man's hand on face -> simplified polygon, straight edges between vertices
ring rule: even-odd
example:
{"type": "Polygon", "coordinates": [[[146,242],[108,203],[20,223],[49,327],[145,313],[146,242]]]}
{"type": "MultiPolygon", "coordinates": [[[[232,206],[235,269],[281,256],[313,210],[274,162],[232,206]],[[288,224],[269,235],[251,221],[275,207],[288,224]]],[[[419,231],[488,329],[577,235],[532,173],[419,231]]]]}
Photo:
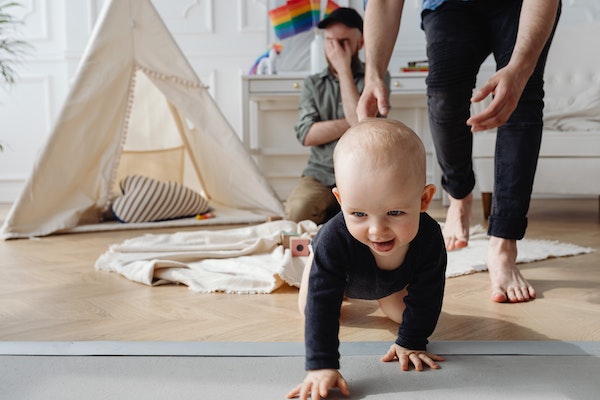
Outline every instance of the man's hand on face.
{"type": "Polygon", "coordinates": [[[340,73],[344,71],[346,68],[350,69],[352,60],[352,51],[349,40],[345,40],[341,41],[329,39],[325,41],[325,50],[327,58],[336,72],[340,73]]]}

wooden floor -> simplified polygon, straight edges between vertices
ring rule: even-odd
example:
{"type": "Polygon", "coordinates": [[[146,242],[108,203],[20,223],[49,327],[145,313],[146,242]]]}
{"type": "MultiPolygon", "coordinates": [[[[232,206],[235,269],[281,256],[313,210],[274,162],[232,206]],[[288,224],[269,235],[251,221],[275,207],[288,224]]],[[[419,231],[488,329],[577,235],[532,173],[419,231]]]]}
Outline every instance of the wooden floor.
{"type": "MultiPolygon", "coordinates": [[[[93,270],[94,261],[111,245],[145,232],[129,231],[59,235],[33,240],[0,241],[0,341],[250,341],[299,342],[303,340],[302,320],[296,309],[297,289],[286,285],[270,295],[197,294],[184,286],[149,287],[132,282],[116,274],[93,270]]],[[[442,315],[432,340],[539,340],[600,341],[600,229],[598,199],[579,200],[534,200],[530,211],[527,238],[555,240],[596,248],[592,254],[552,259],[522,265],[522,272],[538,290],[538,300],[523,304],[497,304],[489,301],[487,272],[448,279],[442,315]]],[[[344,341],[393,341],[397,326],[385,318],[374,302],[352,301],[344,304],[340,338],[344,341]]],[[[429,212],[442,222],[446,210],[437,202],[429,212]]],[[[473,224],[483,223],[479,207],[475,212],[473,224]]],[[[0,220],[5,217],[9,205],[0,205],[0,220]]]]}

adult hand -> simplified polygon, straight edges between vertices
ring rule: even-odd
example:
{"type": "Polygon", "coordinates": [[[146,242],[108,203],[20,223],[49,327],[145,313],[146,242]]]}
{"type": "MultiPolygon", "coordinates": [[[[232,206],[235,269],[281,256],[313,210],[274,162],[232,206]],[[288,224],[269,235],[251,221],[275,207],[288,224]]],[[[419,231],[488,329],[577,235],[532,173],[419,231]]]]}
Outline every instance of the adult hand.
{"type": "Polygon", "coordinates": [[[288,393],[286,397],[289,399],[297,397],[301,400],[308,400],[309,398],[313,400],[320,400],[326,398],[330,388],[338,388],[342,394],[347,396],[350,394],[347,382],[339,372],[338,370],[333,369],[309,370],[304,380],[304,381],[288,393]]]}
{"type": "Polygon", "coordinates": [[[469,118],[466,123],[471,127],[471,132],[476,132],[496,128],[504,124],[510,117],[514,111],[522,94],[528,79],[526,75],[514,68],[507,66],[497,71],[479,90],[477,90],[471,98],[471,102],[480,102],[492,93],[493,98],[489,105],[480,113],[469,118]]]}
{"type": "Polygon", "coordinates": [[[339,73],[350,72],[351,74],[352,51],[349,40],[340,41],[333,39],[327,39],[325,42],[325,51],[327,58],[335,70],[339,73]]]}
{"type": "Polygon", "coordinates": [[[388,115],[390,107],[388,100],[388,92],[389,90],[386,86],[384,80],[378,80],[372,83],[366,82],[357,106],[357,116],[359,121],[369,117],[376,117],[378,113],[384,116],[388,115]]]}
{"type": "Polygon", "coordinates": [[[436,361],[440,362],[445,360],[443,357],[420,350],[410,350],[393,343],[387,353],[380,359],[384,362],[388,362],[398,360],[403,371],[408,371],[411,363],[412,363],[417,371],[423,371],[423,363],[433,369],[439,369],[440,367],[436,361]]]}

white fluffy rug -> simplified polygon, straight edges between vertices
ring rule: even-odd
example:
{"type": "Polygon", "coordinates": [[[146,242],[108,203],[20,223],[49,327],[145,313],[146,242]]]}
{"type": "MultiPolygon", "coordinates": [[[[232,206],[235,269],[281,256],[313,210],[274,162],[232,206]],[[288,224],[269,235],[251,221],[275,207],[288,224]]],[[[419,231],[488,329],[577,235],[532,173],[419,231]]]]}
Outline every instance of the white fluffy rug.
{"type": "MultiPolygon", "coordinates": [[[[299,287],[306,257],[291,257],[290,250],[283,247],[280,241],[280,233],[294,231],[303,236],[308,236],[319,228],[309,220],[297,224],[291,221],[275,221],[247,227],[214,231],[194,231],[169,234],[150,234],[126,240],[122,243],[113,245],[96,262],[96,269],[115,272],[130,280],[148,285],[157,285],[174,283],[186,285],[193,291],[208,293],[218,291],[233,293],[270,293],[284,283],[299,287]]],[[[468,248],[448,253],[447,277],[454,277],[486,270],[487,237],[483,227],[478,225],[472,228],[468,248]]],[[[588,253],[595,250],[574,245],[549,241],[524,239],[518,242],[519,250],[518,262],[522,263],[556,257],[588,253]]]]}
{"type": "MultiPolygon", "coordinates": [[[[486,262],[488,238],[485,230],[480,224],[470,228],[470,237],[468,247],[448,253],[448,262],[446,274],[447,277],[454,277],[487,270],[486,262]]],[[[594,251],[594,249],[556,241],[524,239],[517,242],[518,252],[517,263],[527,263],[554,257],[560,257],[588,253],[594,251]]]]}

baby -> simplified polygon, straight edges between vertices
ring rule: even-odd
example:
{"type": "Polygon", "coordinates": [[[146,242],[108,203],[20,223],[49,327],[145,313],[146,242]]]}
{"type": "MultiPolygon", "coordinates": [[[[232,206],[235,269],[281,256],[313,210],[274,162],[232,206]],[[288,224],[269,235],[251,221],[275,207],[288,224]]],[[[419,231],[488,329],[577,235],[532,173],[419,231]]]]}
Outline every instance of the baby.
{"type": "Polygon", "coordinates": [[[303,382],[288,393],[287,398],[297,397],[314,400],[326,397],[330,388],[337,388],[345,395],[349,394],[348,384],[339,371],[339,342],[340,310],[344,297],[377,300],[384,314],[399,325],[397,338],[381,361],[399,361],[402,370],[408,370],[411,363],[418,370],[422,370],[424,365],[437,369],[443,358],[425,351],[428,340],[436,326],[442,305],[447,257],[439,224],[426,213],[435,192],[435,185],[426,184],[426,158],[422,142],[412,130],[400,122],[388,119],[375,118],[365,120],[353,126],[341,137],[334,151],[334,166],[336,185],[333,192],[341,207],[341,212],[323,226],[312,241],[312,250],[302,278],[299,296],[299,308],[305,318],[306,376],[303,382]]]}

